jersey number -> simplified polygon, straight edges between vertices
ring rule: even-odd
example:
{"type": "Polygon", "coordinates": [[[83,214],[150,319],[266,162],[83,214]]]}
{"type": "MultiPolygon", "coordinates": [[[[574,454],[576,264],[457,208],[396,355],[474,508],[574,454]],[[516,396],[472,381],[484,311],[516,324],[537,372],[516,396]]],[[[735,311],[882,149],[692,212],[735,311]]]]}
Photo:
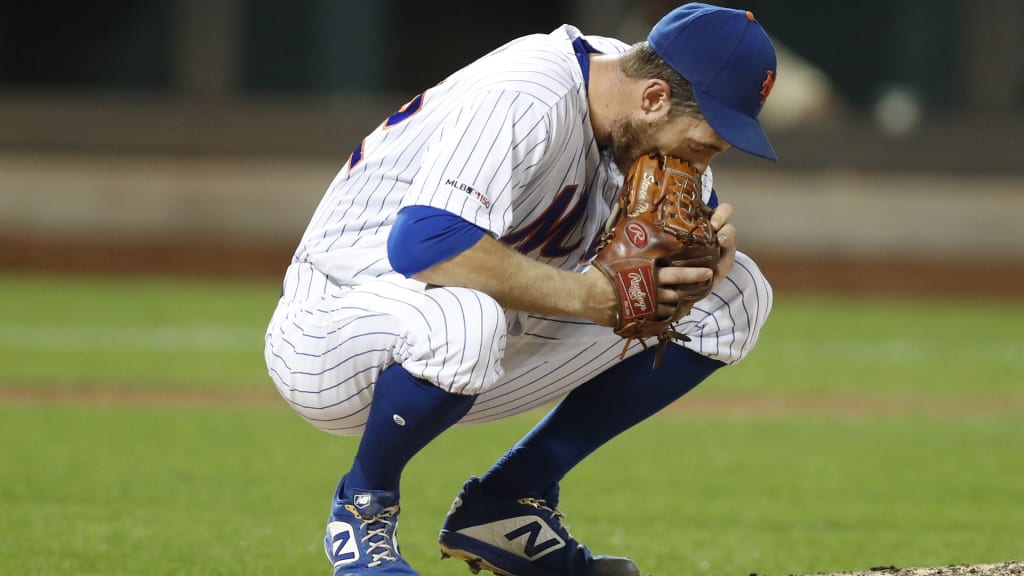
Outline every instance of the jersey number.
{"type": "MultiPolygon", "coordinates": [[[[413,116],[422,108],[424,98],[424,94],[420,93],[385,120],[380,129],[385,130],[401,123],[413,116]]],[[[365,138],[353,152],[349,158],[348,165],[348,169],[351,170],[362,161],[364,156],[365,138]]]]}

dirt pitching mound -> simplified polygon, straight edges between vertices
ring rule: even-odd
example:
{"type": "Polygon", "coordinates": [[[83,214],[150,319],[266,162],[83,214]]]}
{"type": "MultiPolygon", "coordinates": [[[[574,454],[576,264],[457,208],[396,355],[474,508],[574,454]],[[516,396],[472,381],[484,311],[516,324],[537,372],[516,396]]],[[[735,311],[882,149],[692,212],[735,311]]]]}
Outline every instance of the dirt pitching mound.
{"type": "Polygon", "coordinates": [[[955,565],[943,567],[913,568],[880,567],[861,572],[848,572],[834,573],[827,576],[1024,576],[1024,562],[1003,562],[1003,563],[968,565],[955,565]]]}

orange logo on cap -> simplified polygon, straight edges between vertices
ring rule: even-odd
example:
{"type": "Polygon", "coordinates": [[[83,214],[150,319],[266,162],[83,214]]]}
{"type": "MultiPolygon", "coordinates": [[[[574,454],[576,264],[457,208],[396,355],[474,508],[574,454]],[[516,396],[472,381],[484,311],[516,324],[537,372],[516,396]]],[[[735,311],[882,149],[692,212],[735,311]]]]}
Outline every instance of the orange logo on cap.
{"type": "Polygon", "coordinates": [[[770,70],[767,73],[766,78],[762,84],[761,90],[759,94],[761,95],[760,106],[764,105],[766,100],[773,88],[775,81],[775,72],[770,70]]]}

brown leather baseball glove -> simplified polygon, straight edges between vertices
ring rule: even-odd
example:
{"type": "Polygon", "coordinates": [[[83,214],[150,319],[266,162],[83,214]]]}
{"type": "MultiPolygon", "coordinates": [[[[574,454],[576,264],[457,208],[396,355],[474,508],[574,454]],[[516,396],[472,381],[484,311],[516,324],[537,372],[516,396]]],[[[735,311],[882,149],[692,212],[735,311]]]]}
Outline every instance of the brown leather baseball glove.
{"type": "Polygon", "coordinates": [[[608,276],[617,289],[620,305],[615,333],[627,339],[623,355],[633,339],[640,339],[646,347],[646,338],[657,337],[659,342],[654,364],[656,368],[669,341],[674,339],[689,340],[673,329],[672,325],[688,313],[693,304],[707,296],[712,288],[712,282],[662,287],[675,290],[680,298],[669,316],[659,316],[657,268],[668,266],[717,268],[720,257],[720,248],[710,218],[713,210],[702,202],[700,173],[689,164],[673,157],[653,154],[638,158],[628,170],[618,200],[607,223],[605,232],[599,243],[594,264],[608,276]]]}

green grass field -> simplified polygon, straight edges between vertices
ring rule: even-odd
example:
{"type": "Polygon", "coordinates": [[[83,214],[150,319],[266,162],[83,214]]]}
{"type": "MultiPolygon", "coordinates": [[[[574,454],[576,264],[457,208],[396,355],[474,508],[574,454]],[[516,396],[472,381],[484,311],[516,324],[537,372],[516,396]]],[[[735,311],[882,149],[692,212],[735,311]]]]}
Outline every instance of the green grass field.
{"type": "MultiPolygon", "coordinates": [[[[720,372],[673,409],[625,433],[565,478],[562,505],[576,536],[599,552],[629,555],[654,576],[767,574],[773,576],[864,569],[879,565],[928,566],[1024,559],[1024,329],[1024,303],[898,299],[865,301],[780,295],[759,347],[744,364],[720,372]],[[710,409],[687,410],[687,401],[710,409]]],[[[0,286],[0,575],[328,574],[320,542],[331,490],[353,456],[357,439],[326,436],[303,422],[274,397],[262,363],[262,333],[279,291],[274,283],[211,282],[4,276],[0,286]],[[125,403],[108,400],[117,391],[131,395],[125,403]],[[58,401],[48,400],[53,390],[71,391],[58,401]]],[[[445,511],[466,476],[480,473],[540,417],[537,412],[505,421],[449,431],[412,461],[403,485],[402,544],[406,557],[426,575],[469,574],[463,564],[438,560],[435,538],[445,511]]]]}

